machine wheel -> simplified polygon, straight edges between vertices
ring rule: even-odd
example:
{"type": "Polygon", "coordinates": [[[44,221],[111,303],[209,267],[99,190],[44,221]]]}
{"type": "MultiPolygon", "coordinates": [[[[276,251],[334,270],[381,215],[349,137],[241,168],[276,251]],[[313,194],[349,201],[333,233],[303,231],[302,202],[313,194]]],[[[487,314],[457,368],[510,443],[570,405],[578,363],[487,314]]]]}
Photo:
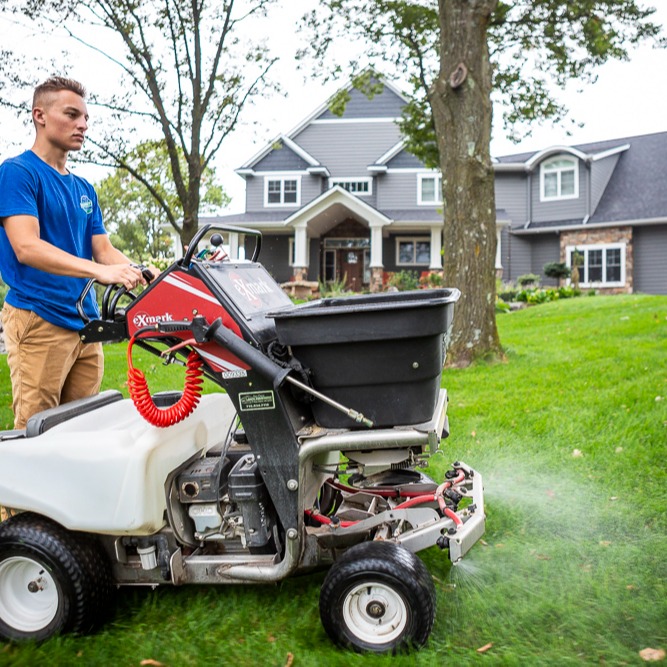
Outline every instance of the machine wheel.
{"type": "Polygon", "coordinates": [[[366,542],[353,546],[331,567],[322,586],[319,606],[322,623],[328,635],[336,644],[362,652],[394,652],[400,648],[424,644],[432,629],[435,617],[435,589],[432,578],[421,560],[405,548],[389,542],[366,542]]]}
{"type": "Polygon", "coordinates": [[[91,630],[108,611],[112,589],[109,564],[99,545],[88,535],[71,532],[54,522],[26,511],[0,524],[0,637],[12,640],[43,640],[62,632],[85,632],[91,630]]]}

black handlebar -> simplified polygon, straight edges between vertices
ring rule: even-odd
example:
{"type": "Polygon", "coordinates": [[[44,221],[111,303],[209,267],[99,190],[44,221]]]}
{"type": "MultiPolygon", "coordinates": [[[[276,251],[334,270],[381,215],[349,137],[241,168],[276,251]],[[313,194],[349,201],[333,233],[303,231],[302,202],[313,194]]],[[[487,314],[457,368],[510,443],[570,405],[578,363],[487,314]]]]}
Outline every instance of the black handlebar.
{"type": "Polygon", "coordinates": [[[260,254],[262,234],[257,230],[229,225],[206,224],[201,227],[193,237],[184,256],[180,261],[181,265],[187,267],[190,263],[200,241],[211,229],[236,233],[240,233],[251,236],[254,236],[256,240],[251,259],[252,262],[256,262],[260,254]]]}
{"type": "MultiPolygon", "coordinates": [[[[101,319],[105,321],[114,319],[116,307],[120,298],[126,295],[133,300],[137,298],[133,292],[127,290],[124,286],[115,284],[110,284],[106,286],[102,299],[101,319]]],[[[85,300],[93,285],[100,284],[96,279],[90,279],[86,284],[76,303],[76,309],[84,324],[85,325],[89,323],[90,319],[85,312],[83,305],[85,300]]],[[[153,273],[146,266],[133,264],[132,266],[140,270],[144,279],[149,283],[154,279],[153,273]]]]}

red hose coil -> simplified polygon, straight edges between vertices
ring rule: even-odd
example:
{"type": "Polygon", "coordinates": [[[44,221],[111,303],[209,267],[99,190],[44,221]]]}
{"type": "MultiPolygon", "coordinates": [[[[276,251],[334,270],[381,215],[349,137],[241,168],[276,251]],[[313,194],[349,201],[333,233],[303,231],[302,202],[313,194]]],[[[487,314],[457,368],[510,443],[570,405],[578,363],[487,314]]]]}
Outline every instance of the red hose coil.
{"type": "Polygon", "coordinates": [[[190,352],[186,364],[186,374],[184,388],[181,398],[173,405],[166,408],[161,408],[156,405],[150,393],[145,376],[141,370],[134,368],[132,361],[132,349],[135,339],[131,338],[127,349],[128,369],[128,388],[129,394],[137,410],[145,420],[154,426],[161,427],[167,427],[175,424],[183,420],[193,412],[200,400],[203,382],[203,361],[194,350],[190,352]]]}

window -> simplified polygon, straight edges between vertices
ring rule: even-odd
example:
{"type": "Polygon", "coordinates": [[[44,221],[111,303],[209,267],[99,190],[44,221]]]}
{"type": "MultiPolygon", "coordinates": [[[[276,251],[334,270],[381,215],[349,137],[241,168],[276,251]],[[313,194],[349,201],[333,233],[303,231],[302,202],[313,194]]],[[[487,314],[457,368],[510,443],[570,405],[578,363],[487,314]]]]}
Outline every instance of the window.
{"type": "Polygon", "coordinates": [[[541,200],[543,201],[574,198],[578,197],[578,161],[574,158],[561,156],[542,162],[540,173],[541,187],[541,200]]]}
{"type": "Polygon", "coordinates": [[[331,179],[330,181],[330,187],[339,186],[351,193],[361,196],[372,195],[372,178],[346,179],[331,179]]]}
{"type": "Polygon", "coordinates": [[[575,256],[579,271],[579,282],[582,287],[605,286],[625,286],[625,244],[619,244],[580,246],[567,246],[567,264],[572,268],[575,264],[575,256]]]}
{"type": "Polygon", "coordinates": [[[300,179],[296,177],[283,177],[277,178],[268,176],[265,180],[265,206],[300,206],[300,179]]]}
{"type": "Polygon", "coordinates": [[[397,265],[430,265],[430,254],[431,246],[430,239],[414,238],[396,238],[396,253],[397,257],[396,261],[397,265]]]}
{"type": "Polygon", "coordinates": [[[425,205],[442,204],[442,180],[440,174],[418,174],[418,205],[425,205]]]}

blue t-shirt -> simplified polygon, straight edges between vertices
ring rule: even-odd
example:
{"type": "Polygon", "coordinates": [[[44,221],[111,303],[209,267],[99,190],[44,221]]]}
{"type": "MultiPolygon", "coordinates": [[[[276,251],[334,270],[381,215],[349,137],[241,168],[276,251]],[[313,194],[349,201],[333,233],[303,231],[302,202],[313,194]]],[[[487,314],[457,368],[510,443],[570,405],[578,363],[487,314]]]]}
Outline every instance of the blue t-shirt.
{"type": "MultiPolygon", "coordinates": [[[[30,150],[18,156],[7,160],[0,167],[0,219],[17,215],[28,215],[38,218],[41,239],[77,257],[92,260],[92,235],[106,234],[94,187],[84,179],[73,174],[62,175],[30,150]]],[[[9,288],[6,300],[12,306],[33,311],[52,324],[71,330],[80,330],[83,325],[75,304],[87,282],[86,278],[54,275],[18,262],[4,229],[0,226],[0,275],[9,288]]],[[[85,300],[85,313],[92,318],[100,317],[92,289],[85,300]]]]}

